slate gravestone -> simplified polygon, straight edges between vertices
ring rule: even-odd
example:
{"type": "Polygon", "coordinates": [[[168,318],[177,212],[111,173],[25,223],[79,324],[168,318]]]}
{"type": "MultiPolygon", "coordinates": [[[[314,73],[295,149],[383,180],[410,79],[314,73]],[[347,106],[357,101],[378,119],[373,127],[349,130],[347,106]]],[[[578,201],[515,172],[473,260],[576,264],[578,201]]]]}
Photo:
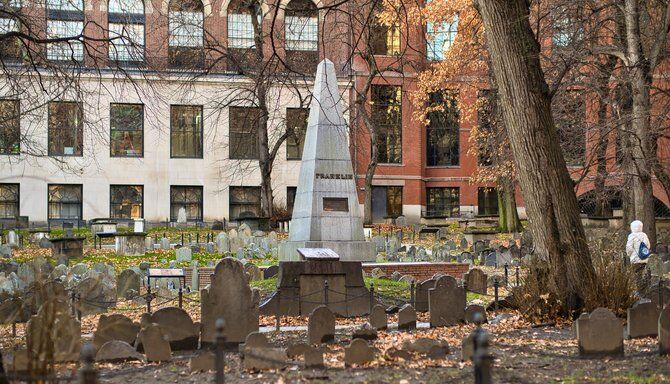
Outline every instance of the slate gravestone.
{"type": "Polygon", "coordinates": [[[377,253],[378,252],[384,252],[385,250],[386,241],[384,237],[377,235],[372,238],[372,241],[375,245],[377,253]]]}
{"type": "Polygon", "coordinates": [[[435,284],[435,279],[429,279],[419,283],[415,287],[415,310],[418,312],[427,312],[429,308],[428,305],[428,290],[434,288],[435,284]]]}
{"type": "Polygon", "coordinates": [[[239,352],[243,354],[247,348],[269,348],[273,347],[268,341],[266,336],[259,332],[251,332],[246,338],[244,343],[239,345],[239,352]]]}
{"type": "Polygon", "coordinates": [[[478,240],[473,243],[473,251],[475,254],[479,254],[481,252],[486,249],[486,247],[483,241],[479,240],[478,240]]]}
{"type": "Polygon", "coordinates": [[[198,348],[198,344],[200,328],[200,323],[194,323],[186,311],[180,308],[174,307],[166,307],[160,309],[149,316],[148,322],[158,325],[170,344],[171,350],[194,350],[198,348]]]}
{"type": "Polygon", "coordinates": [[[48,238],[46,237],[41,237],[38,242],[38,246],[42,249],[51,249],[52,245],[52,244],[48,238]]]}
{"type": "Polygon", "coordinates": [[[498,267],[502,267],[506,264],[508,265],[512,265],[512,256],[510,252],[507,248],[501,246],[500,251],[496,253],[496,262],[498,267]]]}
{"type": "Polygon", "coordinates": [[[118,314],[113,314],[111,315],[101,315],[97,326],[93,336],[93,343],[97,350],[104,344],[109,341],[116,340],[126,342],[130,344],[134,344],[138,333],[140,330],[140,325],[125,316],[118,314]]]}
{"type": "Polygon", "coordinates": [[[459,263],[460,262],[471,262],[473,261],[473,257],[472,253],[468,252],[462,252],[460,255],[459,263]]]}
{"type": "Polygon", "coordinates": [[[71,315],[69,306],[64,301],[58,300],[46,301],[38,310],[36,315],[32,316],[26,325],[26,347],[36,356],[45,357],[44,345],[48,343],[53,343],[54,360],[57,362],[78,361],[79,356],[81,337],[81,327],[80,322],[71,315]],[[47,340],[42,339],[46,336],[47,340]]]}
{"type": "Polygon", "coordinates": [[[324,364],[323,350],[319,348],[315,348],[308,345],[303,353],[304,361],[305,368],[310,369],[323,369],[325,365],[324,364]]]}
{"type": "Polygon", "coordinates": [[[258,347],[254,348],[247,348],[244,360],[244,369],[255,371],[273,369],[283,369],[287,364],[287,358],[285,350],[280,348],[263,348],[258,347]]]}
{"type": "Polygon", "coordinates": [[[621,323],[610,310],[603,308],[598,308],[589,314],[583,313],[578,319],[576,325],[576,329],[579,351],[580,356],[622,356],[624,352],[623,335],[623,327],[621,323]]]}
{"type": "Polygon", "coordinates": [[[388,326],[388,322],[387,315],[383,306],[378,304],[373,307],[373,308],[369,317],[369,322],[372,327],[377,330],[386,330],[388,326]]]}
{"type": "Polygon", "coordinates": [[[263,271],[263,275],[264,279],[268,279],[277,276],[277,275],[279,271],[279,267],[277,265],[273,265],[271,266],[270,266],[263,271]]]}
{"type": "Polygon", "coordinates": [[[288,344],[286,351],[287,357],[291,359],[294,359],[302,355],[310,348],[311,348],[307,343],[301,342],[297,342],[297,343],[289,341],[288,344]]]}
{"type": "Polygon", "coordinates": [[[141,344],[147,360],[149,362],[156,362],[167,361],[171,359],[171,351],[169,342],[166,335],[164,335],[159,326],[155,324],[148,324],[142,328],[137,337],[136,345],[141,344]]]}
{"type": "Polygon", "coordinates": [[[497,253],[495,252],[490,252],[485,256],[485,260],[484,265],[486,266],[490,266],[497,267],[497,253]]]}
{"type": "Polygon", "coordinates": [[[310,313],[308,323],[308,344],[315,344],[326,343],[334,341],[335,329],[335,316],[328,307],[322,305],[317,307],[310,313]]]}
{"type": "Polygon", "coordinates": [[[469,245],[467,239],[464,237],[462,237],[460,241],[460,248],[461,250],[465,250],[468,249],[469,245]]]}
{"type": "Polygon", "coordinates": [[[138,294],[140,290],[141,280],[141,276],[135,271],[131,269],[126,269],[118,276],[117,281],[117,297],[121,297],[126,298],[127,295],[132,293],[131,290],[136,294],[138,294]]]}
{"type": "Polygon", "coordinates": [[[406,217],[401,215],[402,216],[398,216],[395,220],[395,224],[398,226],[402,227],[407,226],[407,221],[406,217]]]}
{"type": "Polygon", "coordinates": [[[250,288],[242,262],[227,256],[216,265],[214,273],[211,277],[210,288],[201,290],[201,307],[202,325],[201,342],[208,344],[215,342],[215,321],[222,317],[226,323],[224,334],[228,343],[242,343],[249,333],[258,331],[259,325],[259,313],[258,306],[260,298],[258,291],[250,288]]]}
{"type": "Polygon", "coordinates": [[[427,254],[426,250],[422,247],[419,247],[417,250],[416,257],[416,261],[420,262],[424,262],[427,261],[427,254]]]}
{"type": "Polygon", "coordinates": [[[218,253],[222,254],[230,251],[230,244],[229,235],[224,232],[220,232],[222,233],[219,233],[216,239],[217,249],[218,253]]]}
{"type": "Polygon", "coordinates": [[[7,245],[0,245],[0,256],[3,258],[11,258],[12,256],[12,248],[7,245]]]}
{"type": "Polygon", "coordinates": [[[643,302],[639,301],[627,310],[627,334],[629,338],[655,337],[658,333],[658,319],[660,312],[656,305],[650,301],[643,302]]]}
{"type": "Polygon", "coordinates": [[[98,348],[96,353],[95,360],[101,362],[111,362],[134,361],[139,361],[143,360],[144,356],[136,351],[129,343],[118,340],[112,340],[107,342],[98,348]]]}
{"type": "Polygon", "coordinates": [[[480,268],[474,268],[465,274],[464,278],[467,290],[479,294],[487,294],[487,285],[488,277],[480,268]]]}
{"type": "Polygon", "coordinates": [[[398,313],[398,330],[411,330],[416,328],[416,312],[413,307],[409,304],[405,304],[398,313]]]}
{"type": "Polygon", "coordinates": [[[647,268],[653,276],[662,276],[663,274],[663,262],[660,256],[656,254],[652,254],[648,257],[647,262],[647,268]]]}
{"type": "Polygon", "coordinates": [[[248,275],[249,281],[256,281],[263,280],[263,271],[257,266],[251,263],[250,263],[246,265],[245,270],[248,275]]]}
{"type": "Polygon", "coordinates": [[[19,242],[18,235],[13,230],[9,230],[7,234],[7,245],[12,248],[18,248],[19,246],[19,242]]]}
{"type": "Polygon", "coordinates": [[[216,252],[216,247],[215,243],[211,242],[210,242],[206,244],[205,245],[205,252],[209,254],[217,253],[216,252]]]}
{"type": "Polygon", "coordinates": [[[661,312],[658,322],[659,353],[662,355],[670,355],[670,306],[666,306],[661,312]]]}
{"type": "Polygon", "coordinates": [[[406,255],[407,257],[408,258],[414,261],[416,258],[416,254],[417,250],[416,246],[412,245],[407,249],[406,255]]]}
{"type": "Polygon", "coordinates": [[[487,321],[487,315],[486,310],[482,305],[471,304],[466,307],[465,312],[465,319],[466,323],[475,323],[475,318],[476,314],[480,314],[483,322],[486,323],[487,321]]]}
{"type": "Polygon", "coordinates": [[[153,251],[154,249],[154,241],[152,237],[151,236],[147,236],[145,239],[145,249],[148,251],[153,251]]]}
{"type": "Polygon", "coordinates": [[[365,340],[358,338],[354,338],[351,342],[348,347],[345,347],[345,366],[350,366],[355,364],[358,365],[369,363],[375,359],[374,351],[368,344],[365,340]]]}
{"type": "Polygon", "coordinates": [[[166,237],[162,237],[160,241],[160,248],[163,250],[169,250],[171,247],[170,241],[166,237]]]}
{"type": "Polygon", "coordinates": [[[464,289],[458,286],[456,279],[450,276],[443,276],[438,279],[434,288],[429,290],[429,310],[431,327],[446,326],[451,326],[456,325],[465,321],[466,294],[464,289]]]}

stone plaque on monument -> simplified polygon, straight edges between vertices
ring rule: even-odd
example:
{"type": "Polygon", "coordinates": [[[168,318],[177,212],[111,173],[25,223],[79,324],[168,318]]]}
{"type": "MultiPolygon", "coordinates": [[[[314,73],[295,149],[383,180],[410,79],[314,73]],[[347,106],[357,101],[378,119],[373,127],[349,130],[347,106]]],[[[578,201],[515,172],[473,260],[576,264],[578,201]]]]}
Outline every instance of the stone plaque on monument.
{"type": "Polygon", "coordinates": [[[339,255],[332,250],[327,248],[300,248],[296,250],[302,257],[305,260],[339,260],[339,255]]]}

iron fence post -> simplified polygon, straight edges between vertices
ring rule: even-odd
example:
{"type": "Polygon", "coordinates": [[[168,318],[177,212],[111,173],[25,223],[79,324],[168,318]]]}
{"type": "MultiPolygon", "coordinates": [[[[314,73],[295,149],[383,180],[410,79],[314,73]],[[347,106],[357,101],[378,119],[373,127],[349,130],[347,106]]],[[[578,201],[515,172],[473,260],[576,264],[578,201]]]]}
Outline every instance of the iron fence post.
{"type": "Polygon", "coordinates": [[[411,307],[415,307],[415,283],[416,282],[412,281],[410,283],[410,304],[413,306],[411,307]]]}
{"type": "Polygon", "coordinates": [[[499,290],[499,282],[497,277],[495,277],[494,282],[494,308],[497,312],[498,308],[499,290]]]}
{"type": "Polygon", "coordinates": [[[181,285],[179,288],[178,294],[178,298],[179,308],[183,308],[183,290],[181,285]]]}
{"type": "Polygon", "coordinates": [[[328,280],[324,280],[324,302],[327,307],[329,302],[328,298],[328,294],[329,286],[328,280]]]}
{"type": "Polygon", "coordinates": [[[374,305],[374,298],[375,292],[374,283],[372,282],[370,283],[369,300],[369,310],[371,315],[372,313],[372,312],[374,305]]]}

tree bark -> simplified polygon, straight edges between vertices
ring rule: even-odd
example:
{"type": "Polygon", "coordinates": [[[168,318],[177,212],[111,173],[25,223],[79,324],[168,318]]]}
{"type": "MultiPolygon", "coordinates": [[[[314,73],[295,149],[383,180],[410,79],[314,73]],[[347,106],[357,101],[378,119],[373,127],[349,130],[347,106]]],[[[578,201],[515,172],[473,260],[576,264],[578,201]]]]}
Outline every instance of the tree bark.
{"type": "Polygon", "coordinates": [[[499,231],[506,233],[522,232],[522,226],[519,218],[515,196],[514,182],[510,178],[504,177],[499,177],[497,183],[497,189],[499,209],[499,231]]]}
{"type": "Polygon", "coordinates": [[[656,241],[656,230],[652,178],[652,172],[649,159],[655,155],[656,144],[651,138],[649,113],[651,109],[649,89],[651,82],[651,77],[648,60],[644,57],[639,24],[640,17],[638,0],[625,0],[625,12],[624,16],[626,31],[627,55],[629,76],[632,93],[632,117],[631,121],[632,131],[632,153],[634,169],[634,175],[632,184],[634,215],[636,219],[641,220],[644,224],[644,229],[648,236],[653,249],[656,241]]]}
{"type": "Polygon", "coordinates": [[[561,301],[567,314],[582,309],[590,289],[593,285],[595,275],[583,227],[580,218],[573,183],[569,175],[560,147],[551,111],[551,100],[548,87],[539,61],[539,47],[529,23],[529,6],[527,0],[475,0],[475,4],[482,18],[493,69],[498,87],[504,122],[507,130],[532,233],[538,255],[549,262],[551,282],[547,282],[561,301]]]}

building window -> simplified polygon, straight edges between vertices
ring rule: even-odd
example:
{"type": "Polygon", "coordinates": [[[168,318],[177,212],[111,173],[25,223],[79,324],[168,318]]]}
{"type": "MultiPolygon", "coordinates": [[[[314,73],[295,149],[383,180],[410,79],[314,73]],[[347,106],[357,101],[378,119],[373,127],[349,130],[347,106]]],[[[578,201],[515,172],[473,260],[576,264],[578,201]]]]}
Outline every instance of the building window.
{"type": "Polygon", "coordinates": [[[229,212],[230,220],[236,220],[248,218],[256,218],[261,217],[261,191],[260,187],[230,187],[229,206],[229,212]]]}
{"type": "Polygon", "coordinates": [[[584,21],[580,14],[582,12],[578,6],[570,6],[563,4],[561,4],[550,9],[550,15],[553,22],[553,32],[552,39],[553,47],[559,49],[566,48],[575,44],[582,40],[584,31],[583,26],[584,21]]]}
{"type": "Polygon", "coordinates": [[[145,31],[145,18],[144,5],[141,0],[110,0],[108,13],[109,33],[110,42],[109,45],[109,56],[110,60],[123,63],[142,63],[144,59],[145,31]]]}
{"type": "Polygon", "coordinates": [[[369,30],[369,47],[373,55],[400,55],[400,23],[397,22],[392,24],[383,22],[376,16],[375,20],[370,23],[369,30]]]}
{"type": "Polygon", "coordinates": [[[372,85],[371,91],[372,97],[372,119],[378,130],[378,146],[379,156],[378,161],[381,163],[402,163],[402,89],[400,86],[384,85],[372,85]]]}
{"type": "Polygon", "coordinates": [[[79,62],[83,60],[83,44],[81,40],[73,38],[83,33],[84,14],[83,0],[46,0],[47,12],[47,37],[51,39],[66,38],[70,40],[47,44],[47,59],[55,61],[68,61],[79,62]]]}
{"type": "Polygon", "coordinates": [[[485,167],[493,165],[495,160],[497,143],[497,130],[495,126],[498,122],[497,115],[497,93],[493,90],[483,89],[478,92],[477,111],[478,129],[479,133],[477,141],[478,166],[485,167]]]}
{"type": "Polygon", "coordinates": [[[204,68],[204,11],[202,2],[199,0],[172,0],[169,6],[169,50],[168,54],[170,67],[175,68],[204,68]]]}
{"type": "Polygon", "coordinates": [[[310,0],[293,0],[286,6],[285,17],[286,51],[318,51],[318,11],[314,3],[310,0]]]}
{"type": "Polygon", "coordinates": [[[0,219],[9,219],[18,217],[20,214],[20,200],[19,196],[20,189],[19,184],[0,184],[0,219]]]}
{"type": "Polygon", "coordinates": [[[137,219],[143,217],[143,186],[139,185],[110,185],[110,217],[117,219],[137,219]]]}
{"type": "Polygon", "coordinates": [[[435,61],[444,60],[445,54],[453,44],[457,35],[458,23],[458,18],[457,15],[451,23],[443,22],[435,24],[433,23],[427,23],[427,52],[428,60],[435,61]]]}
{"type": "Polygon", "coordinates": [[[309,109],[301,108],[287,108],[286,117],[286,127],[288,135],[286,140],[287,152],[287,160],[301,160],[303,149],[307,126],[307,121],[309,114],[309,109]]]}
{"type": "Polygon", "coordinates": [[[48,140],[49,144],[48,149],[49,155],[56,156],[82,156],[83,148],[83,115],[81,103],[73,102],[50,102],[48,108],[48,140]]]}
{"type": "Polygon", "coordinates": [[[20,106],[18,100],[0,100],[0,154],[20,154],[20,106]]]}
{"type": "Polygon", "coordinates": [[[451,91],[432,92],[429,96],[429,101],[431,110],[427,116],[429,123],[426,128],[427,132],[427,166],[459,166],[459,113],[457,103],[457,99],[458,93],[451,91]]]}
{"type": "Polygon", "coordinates": [[[71,184],[67,185],[61,185],[52,184],[48,186],[48,219],[75,219],[80,220],[82,217],[82,185],[75,185],[71,184]]]}
{"type": "Polygon", "coordinates": [[[389,218],[393,218],[394,219],[402,215],[403,195],[403,187],[399,186],[385,186],[381,187],[372,187],[372,206],[373,222],[382,222],[389,218]]]}
{"type": "Polygon", "coordinates": [[[495,188],[491,187],[479,187],[478,190],[478,216],[497,216],[499,211],[498,200],[498,194],[495,188]]]}
{"type": "Polygon", "coordinates": [[[170,213],[171,221],[175,222],[178,218],[180,209],[184,208],[186,215],[186,219],[189,221],[203,221],[203,186],[170,186],[170,213]]]}
{"type": "Polygon", "coordinates": [[[202,106],[171,105],[171,158],[203,158],[203,124],[202,120],[203,110],[202,106]]]}
{"type": "MultiPolygon", "coordinates": [[[[0,17],[0,34],[5,34],[11,32],[16,32],[20,30],[20,24],[14,16],[19,14],[21,7],[21,0],[10,0],[0,3],[0,9],[4,17],[0,17]]],[[[17,37],[12,37],[11,39],[5,38],[0,46],[0,58],[4,61],[14,61],[22,59],[23,49],[23,45],[21,40],[17,37]]]]}
{"type": "Polygon", "coordinates": [[[143,157],[143,104],[110,104],[111,154],[112,157],[143,157]]]}
{"type": "Polygon", "coordinates": [[[580,166],[584,165],[586,153],[586,136],[587,132],[586,119],[586,107],[584,94],[580,91],[568,91],[556,95],[552,100],[552,111],[565,161],[568,166],[580,166]]]}
{"type": "Polygon", "coordinates": [[[292,212],[293,212],[295,200],[297,192],[297,187],[292,186],[288,186],[287,189],[287,209],[288,213],[292,216],[292,212]]]}
{"type": "Polygon", "coordinates": [[[458,187],[444,187],[432,188],[426,188],[427,196],[427,208],[424,216],[428,218],[455,217],[459,216],[460,212],[460,191],[458,187]]]}
{"type": "Polygon", "coordinates": [[[229,147],[229,159],[259,159],[258,128],[259,120],[261,116],[261,110],[257,108],[245,107],[229,107],[229,138],[230,142],[229,147]]]}

